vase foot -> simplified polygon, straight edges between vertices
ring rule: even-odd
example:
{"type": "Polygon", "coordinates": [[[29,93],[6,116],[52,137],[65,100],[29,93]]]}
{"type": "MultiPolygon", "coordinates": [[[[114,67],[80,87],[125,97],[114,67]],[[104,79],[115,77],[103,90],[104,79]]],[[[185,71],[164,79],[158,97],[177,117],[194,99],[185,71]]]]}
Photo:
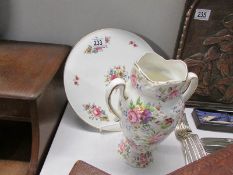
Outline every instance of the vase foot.
{"type": "Polygon", "coordinates": [[[141,151],[137,150],[137,146],[136,145],[132,145],[127,139],[123,140],[122,140],[120,144],[118,146],[118,151],[121,156],[125,159],[128,164],[134,167],[143,168],[148,166],[153,160],[152,154],[151,151],[143,150],[145,151],[139,150],[141,151]]]}

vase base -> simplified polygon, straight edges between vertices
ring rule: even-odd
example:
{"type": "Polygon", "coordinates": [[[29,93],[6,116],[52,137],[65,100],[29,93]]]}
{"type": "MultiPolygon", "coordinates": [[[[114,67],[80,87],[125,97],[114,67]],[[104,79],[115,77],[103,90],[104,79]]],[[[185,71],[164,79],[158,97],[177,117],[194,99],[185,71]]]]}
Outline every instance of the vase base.
{"type": "Polygon", "coordinates": [[[125,159],[128,164],[134,167],[140,168],[144,168],[148,166],[153,160],[152,154],[151,151],[146,151],[146,150],[142,152],[143,151],[138,151],[136,147],[129,143],[130,142],[126,139],[124,140],[122,140],[120,144],[118,146],[118,151],[121,156],[125,159]]]}

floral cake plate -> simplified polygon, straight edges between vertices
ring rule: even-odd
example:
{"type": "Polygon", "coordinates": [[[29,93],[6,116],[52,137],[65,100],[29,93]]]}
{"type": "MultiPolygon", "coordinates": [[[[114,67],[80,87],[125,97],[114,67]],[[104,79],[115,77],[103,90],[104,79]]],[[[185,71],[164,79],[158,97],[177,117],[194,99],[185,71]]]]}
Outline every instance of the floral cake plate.
{"type": "MultiPolygon", "coordinates": [[[[119,122],[115,121],[113,116],[108,109],[105,100],[105,90],[110,81],[118,77],[128,80],[131,68],[135,61],[142,57],[147,52],[154,52],[153,50],[142,38],[135,34],[124,30],[112,28],[105,29],[101,29],[91,33],[82,38],[73,48],[66,62],[64,72],[64,81],[65,91],[69,102],[76,113],[83,121],[100,130],[115,131],[120,131],[119,122]]],[[[113,105],[118,101],[118,92],[114,92],[112,97],[113,105]]]]}

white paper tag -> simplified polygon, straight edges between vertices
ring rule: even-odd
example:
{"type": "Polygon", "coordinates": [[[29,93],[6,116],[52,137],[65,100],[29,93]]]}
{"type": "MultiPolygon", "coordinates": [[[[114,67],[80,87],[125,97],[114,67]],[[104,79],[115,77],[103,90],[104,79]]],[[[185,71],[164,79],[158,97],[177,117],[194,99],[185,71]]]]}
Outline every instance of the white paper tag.
{"type": "Polygon", "coordinates": [[[209,19],[209,15],[210,17],[211,10],[205,9],[196,9],[195,16],[194,14],[194,19],[199,20],[204,20],[208,21],[209,19]]]}

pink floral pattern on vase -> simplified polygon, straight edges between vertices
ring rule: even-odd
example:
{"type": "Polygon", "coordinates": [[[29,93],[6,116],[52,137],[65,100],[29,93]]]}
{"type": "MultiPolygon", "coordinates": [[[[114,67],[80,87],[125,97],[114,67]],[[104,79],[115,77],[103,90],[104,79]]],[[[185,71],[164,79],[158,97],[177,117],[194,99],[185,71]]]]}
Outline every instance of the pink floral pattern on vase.
{"type": "Polygon", "coordinates": [[[105,81],[107,86],[112,80],[114,80],[116,78],[121,78],[125,80],[126,82],[129,78],[128,73],[126,70],[125,66],[123,66],[117,65],[119,66],[115,66],[111,68],[110,68],[105,76],[105,81]]]}
{"type": "Polygon", "coordinates": [[[132,87],[137,88],[135,89],[141,90],[142,89],[142,85],[139,83],[142,79],[142,77],[137,73],[138,72],[133,70],[131,73],[130,78],[131,83],[132,87]]]}
{"type": "Polygon", "coordinates": [[[137,166],[138,167],[143,167],[141,168],[147,167],[152,160],[151,152],[147,151],[146,153],[140,153],[138,158],[136,159],[138,159],[137,166]]]}
{"type": "Polygon", "coordinates": [[[169,127],[173,124],[174,120],[175,119],[169,118],[168,118],[164,119],[164,120],[161,124],[161,128],[164,129],[168,128],[169,127]]]}
{"type": "Polygon", "coordinates": [[[136,74],[131,74],[130,78],[132,86],[135,87],[137,86],[137,78],[136,74]]]}
{"type": "Polygon", "coordinates": [[[170,87],[168,90],[169,93],[168,98],[171,99],[175,98],[179,95],[179,91],[176,86],[174,87],[170,87]]]}
{"type": "Polygon", "coordinates": [[[159,103],[154,104],[149,102],[147,103],[137,96],[136,101],[131,100],[128,103],[126,107],[122,101],[120,101],[120,109],[123,113],[122,112],[123,116],[121,120],[121,125],[123,133],[127,133],[126,140],[119,146],[118,151],[127,162],[131,165],[137,167],[146,167],[149,163],[153,161],[152,155],[151,151],[150,146],[158,143],[165,139],[169,134],[172,130],[175,123],[175,119],[178,113],[170,114],[172,116],[168,116],[161,111],[161,107],[159,103]],[[139,134],[143,133],[143,137],[139,134]]]}
{"type": "MultiPolygon", "coordinates": [[[[169,85],[169,84],[162,86],[157,89],[156,87],[155,90],[150,92],[150,93],[154,93],[155,98],[164,102],[168,101],[166,100],[171,100],[176,98],[181,95],[180,94],[181,92],[180,93],[181,86],[184,84],[178,85],[173,85],[175,84],[169,85]]],[[[132,69],[132,71],[130,77],[132,87],[136,88],[137,89],[142,92],[144,92],[146,88],[147,90],[150,89],[150,84],[148,84],[148,80],[144,78],[142,74],[136,69],[132,69]]],[[[152,85],[153,87],[153,82],[152,85]]]]}
{"type": "Polygon", "coordinates": [[[122,140],[118,146],[118,153],[125,158],[127,158],[129,155],[130,151],[130,147],[127,140],[122,140]]]}
{"type": "Polygon", "coordinates": [[[109,97],[111,96],[114,89],[118,89],[120,97],[118,104],[118,109],[121,113],[113,113],[120,118],[120,126],[126,140],[120,148],[120,153],[131,166],[138,167],[143,167],[148,165],[152,160],[152,151],[157,144],[165,139],[174,129],[181,115],[183,115],[185,102],[194,92],[197,86],[198,78],[194,73],[188,73],[187,66],[183,61],[169,61],[164,59],[157,54],[151,53],[147,53],[134,64],[131,70],[130,82],[129,83],[119,78],[112,81],[107,89],[105,98],[109,108],[113,111],[115,111],[109,97]],[[187,83],[190,83],[189,88],[184,92],[187,83]]]}
{"type": "Polygon", "coordinates": [[[107,115],[106,114],[105,110],[104,110],[100,107],[94,104],[84,104],[83,107],[85,111],[89,114],[89,118],[93,120],[108,121],[109,121],[109,119],[107,115]]]}
{"type": "Polygon", "coordinates": [[[132,100],[129,105],[129,110],[127,112],[127,117],[128,121],[132,124],[138,124],[142,123],[145,124],[149,122],[152,119],[153,113],[157,111],[156,107],[148,103],[149,104],[145,104],[140,100],[140,96],[134,104],[132,100]]]}
{"type": "Polygon", "coordinates": [[[110,43],[110,38],[109,36],[105,36],[104,38],[99,37],[95,37],[92,39],[92,43],[88,45],[89,46],[85,49],[84,53],[89,54],[93,53],[97,53],[102,52],[104,48],[107,48],[110,43]]]}
{"type": "Polygon", "coordinates": [[[159,88],[159,90],[157,92],[156,97],[160,99],[164,102],[168,100],[171,100],[177,98],[179,95],[180,97],[180,87],[176,85],[174,85],[161,88],[163,87],[159,88]]]}
{"type": "Polygon", "coordinates": [[[153,161],[151,152],[148,151],[144,152],[140,152],[138,153],[136,149],[131,144],[129,141],[130,140],[124,139],[126,140],[122,140],[120,144],[118,146],[118,153],[131,165],[135,165],[135,167],[145,168],[146,167],[150,164],[149,163],[153,161]]]}
{"type": "Polygon", "coordinates": [[[162,133],[156,133],[156,134],[149,138],[149,144],[154,144],[158,142],[164,138],[166,136],[162,133]]]}

